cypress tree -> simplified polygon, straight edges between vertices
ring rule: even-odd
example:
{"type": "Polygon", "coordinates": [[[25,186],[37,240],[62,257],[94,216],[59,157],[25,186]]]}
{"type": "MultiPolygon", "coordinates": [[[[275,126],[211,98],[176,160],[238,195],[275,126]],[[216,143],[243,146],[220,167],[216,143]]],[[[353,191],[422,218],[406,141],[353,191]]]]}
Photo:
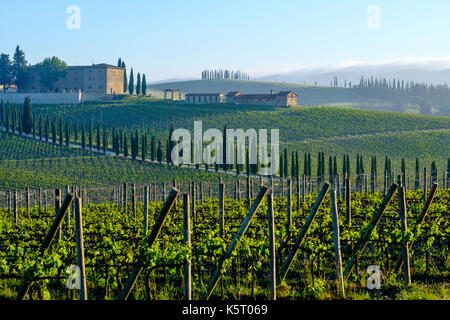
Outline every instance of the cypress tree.
{"type": "Polygon", "coordinates": [[[69,146],[70,144],[70,126],[69,121],[66,121],[65,135],[66,139],[66,145],[69,146]]]}
{"type": "Polygon", "coordinates": [[[122,68],[124,68],[124,79],[123,88],[123,92],[126,93],[128,89],[128,82],[127,77],[126,66],[124,61],[122,61],[122,68]]]}
{"type": "Polygon", "coordinates": [[[332,156],[329,156],[328,163],[329,179],[331,183],[333,180],[333,160],[332,156]]]}
{"type": "Polygon", "coordinates": [[[154,161],[155,161],[156,157],[156,142],[155,137],[152,133],[151,142],[151,160],[154,161]]]}
{"type": "Polygon", "coordinates": [[[103,153],[107,154],[106,153],[108,148],[108,134],[106,126],[104,126],[103,129],[103,153]]]}
{"type": "Polygon", "coordinates": [[[141,77],[139,72],[137,76],[136,91],[136,95],[140,95],[141,91],[141,77]]]}
{"type": "Polygon", "coordinates": [[[337,159],[335,155],[334,157],[333,172],[333,176],[336,177],[337,177],[338,173],[337,164],[337,159]]]}
{"type": "Polygon", "coordinates": [[[5,126],[6,128],[6,132],[9,133],[10,129],[10,112],[9,108],[7,108],[6,113],[5,122],[6,122],[5,126]]]}
{"type": "Polygon", "coordinates": [[[45,139],[47,143],[49,140],[50,133],[49,135],[50,129],[50,120],[48,115],[46,116],[45,127],[45,139]]]}
{"type": "Polygon", "coordinates": [[[57,131],[56,126],[56,119],[54,116],[52,119],[52,136],[53,144],[56,144],[57,137],[56,132],[57,131]]]}
{"type": "Polygon", "coordinates": [[[3,100],[1,100],[0,105],[0,111],[1,121],[1,125],[5,127],[5,120],[6,118],[5,113],[5,109],[3,100]]]}
{"type": "Polygon", "coordinates": [[[75,122],[74,127],[74,141],[75,139],[74,143],[77,144],[78,142],[78,126],[77,122],[75,122]]]}
{"type": "Polygon", "coordinates": [[[128,140],[127,135],[125,132],[123,135],[123,142],[124,156],[126,159],[129,155],[128,148],[128,142],[127,142],[128,140]]]}
{"type": "Polygon", "coordinates": [[[310,176],[311,178],[312,174],[312,169],[311,154],[312,153],[308,152],[308,176],[310,176]]]}
{"type": "Polygon", "coordinates": [[[280,174],[279,172],[280,178],[283,178],[284,174],[284,163],[283,156],[281,153],[279,157],[280,161],[279,159],[280,165],[280,174]]]}
{"type": "Polygon", "coordinates": [[[145,74],[143,74],[142,79],[142,95],[145,96],[147,95],[147,87],[146,78],[145,74]]]}
{"type": "Polygon", "coordinates": [[[86,146],[86,130],[85,125],[83,122],[82,129],[82,133],[81,137],[82,149],[85,150],[86,146]]]}
{"type": "Polygon", "coordinates": [[[28,95],[25,99],[24,104],[22,115],[22,130],[27,134],[33,133],[32,132],[32,127],[33,115],[32,111],[31,100],[29,96],[28,95]]]}
{"type": "Polygon", "coordinates": [[[93,132],[93,124],[92,120],[90,120],[89,131],[89,150],[92,151],[93,149],[93,137],[94,133],[93,132]]]}
{"type": "Polygon", "coordinates": [[[19,115],[18,122],[19,135],[22,136],[23,134],[22,118],[22,114],[20,111],[19,115]]]}
{"type": "Polygon", "coordinates": [[[36,120],[35,115],[33,115],[32,124],[32,134],[33,138],[36,138],[36,120]]]}
{"type": "Polygon", "coordinates": [[[158,142],[157,153],[157,161],[160,163],[162,163],[163,157],[163,153],[161,145],[161,141],[158,142]]]}
{"type": "Polygon", "coordinates": [[[41,140],[43,140],[43,120],[40,114],[39,117],[39,130],[38,132],[40,141],[41,140]]]}
{"type": "Polygon", "coordinates": [[[59,135],[59,143],[62,147],[63,143],[64,135],[63,121],[61,117],[59,119],[59,125],[58,129],[59,135]]]}
{"type": "Polygon", "coordinates": [[[173,162],[171,158],[171,154],[172,150],[173,149],[175,144],[174,143],[171,139],[172,135],[172,134],[174,131],[174,127],[173,122],[170,127],[168,139],[167,148],[167,163],[169,164],[173,164],[173,162]]]}
{"type": "Polygon", "coordinates": [[[101,149],[101,140],[100,136],[101,138],[100,131],[100,126],[101,125],[97,124],[96,137],[96,144],[97,148],[96,148],[100,153],[101,149]]]}
{"type": "Polygon", "coordinates": [[[415,171],[415,188],[416,190],[420,188],[420,174],[419,169],[420,171],[419,164],[419,160],[420,159],[416,158],[415,171]]]}
{"type": "Polygon", "coordinates": [[[131,68],[129,83],[128,87],[128,91],[131,96],[134,92],[134,81],[133,68],[131,68]]]}
{"type": "Polygon", "coordinates": [[[227,127],[225,124],[223,131],[223,151],[222,167],[225,172],[228,170],[227,161],[226,162],[227,156],[227,150],[228,152],[226,145],[227,147],[227,140],[226,133],[227,127]]]}
{"type": "Polygon", "coordinates": [[[285,148],[284,151],[284,162],[285,160],[284,167],[284,176],[286,179],[289,175],[289,171],[288,164],[289,163],[288,158],[287,148],[285,148]]]}

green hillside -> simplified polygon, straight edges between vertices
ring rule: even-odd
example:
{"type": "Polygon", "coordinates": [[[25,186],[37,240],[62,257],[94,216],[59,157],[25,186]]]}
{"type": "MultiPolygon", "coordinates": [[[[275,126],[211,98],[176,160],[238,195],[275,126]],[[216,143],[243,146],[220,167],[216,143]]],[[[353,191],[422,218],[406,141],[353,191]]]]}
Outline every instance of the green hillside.
{"type": "Polygon", "coordinates": [[[446,101],[431,99],[437,97],[422,96],[418,97],[410,96],[400,92],[379,89],[369,90],[362,90],[337,87],[304,85],[298,84],[279,82],[253,81],[241,80],[192,80],[188,81],[183,81],[153,84],[150,85],[150,91],[155,98],[163,98],[163,90],[170,88],[176,88],[181,90],[185,93],[227,93],[231,91],[241,91],[245,93],[265,93],[284,91],[293,91],[298,94],[298,104],[305,106],[317,106],[330,105],[363,109],[386,111],[395,111],[416,114],[423,113],[421,107],[425,100],[430,100],[431,106],[430,113],[450,116],[450,112],[446,101]],[[435,105],[434,101],[439,103],[435,105]]]}
{"type": "Polygon", "coordinates": [[[161,92],[168,88],[174,88],[182,90],[185,93],[222,93],[226,94],[231,91],[241,91],[245,93],[270,93],[273,89],[274,92],[285,91],[293,91],[299,95],[299,104],[307,106],[327,104],[350,103],[358,103],[363,102],[352,91],[347,89],[334,87],[311,86],[305,85],[276,82],[250,81],[243,80],[194,80],[190,81],[184,81],[154,84],[150,85],[150,90],[154,93],[155,97],[162,98],[161,92]]]}
{"type": "Polygon", "coordinates": [[[396,158],[422,156],[427,157],[446,158],[449,153],[450,117],[415,115],[392,112],[385,112],[332,107],[308,107],[280,108],[224,104],[196,105],[181,103],[174,103],[157,100],[132,98],[120,101],[69,106],[34,106],[35,113],[45,116],[47,114],[60,116],[71,121],[88,126],[91,119],[100,122],[109,129],[113,127],[131,130],[137,129],[146,130],[165,143],[171,123],[177,128],[192,129],[194,120],[202,120],[205,128],[222,128],[226,125],[230,128],[280,129],[280,143],[298,151],[326,151],[332,154],[352,153],[374,154],[396,158]],[[408,143],[412,143],[412,147],[404,148],[408,143]]]}

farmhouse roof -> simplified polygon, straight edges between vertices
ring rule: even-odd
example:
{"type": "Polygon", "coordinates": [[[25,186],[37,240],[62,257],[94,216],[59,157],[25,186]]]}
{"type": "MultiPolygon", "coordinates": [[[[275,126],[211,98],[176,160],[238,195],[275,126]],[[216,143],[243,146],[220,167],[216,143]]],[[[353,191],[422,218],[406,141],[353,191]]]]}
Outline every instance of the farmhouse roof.
{"type": "Polygon", "coordinates": [[[186,96],[218,96],[223,95],[222,93],[187,93],[186,96]]]}

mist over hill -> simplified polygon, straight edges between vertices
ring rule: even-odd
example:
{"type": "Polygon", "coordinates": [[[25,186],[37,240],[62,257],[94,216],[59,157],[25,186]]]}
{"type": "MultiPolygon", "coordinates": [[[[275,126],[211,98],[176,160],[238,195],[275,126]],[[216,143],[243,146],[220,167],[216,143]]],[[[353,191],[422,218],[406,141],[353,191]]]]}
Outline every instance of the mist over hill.
{"type": "Polygon", "coordinates": [[[344,81],[350,82],[357,84],[362,76],[367,78],[372,76],[376,77],[392,79],[394,78],[409,81],[433,84],[435,85],[440,84],[450,83],[450,58],[443,58],[439,59],[415,59],[400,61],[392,61],[375,63],[353,62],[349,62],[338,65],[304,69],[270,75],[261,77],[262,81],[275,81],[308,84],[329,85],[334,77],[338,77],[339,85],[344,85],[344,81]]]}

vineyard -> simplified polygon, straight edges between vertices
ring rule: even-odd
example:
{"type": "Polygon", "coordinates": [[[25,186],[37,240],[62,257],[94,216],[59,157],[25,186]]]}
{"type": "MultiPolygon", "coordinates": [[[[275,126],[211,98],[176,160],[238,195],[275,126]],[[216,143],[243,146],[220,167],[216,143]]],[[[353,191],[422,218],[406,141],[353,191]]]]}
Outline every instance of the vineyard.
{"type": "Polygon", "coordinates": [[[176,181],[176,188],[161,184],[137,185],[108,188],[73,188],[72,193],[46,191],[22,193],[26,201],[17,202],[17,194],[2,204],[0,223],[0,296],[7,299],[163,299],[300,299],[398,299],[407,298],[409,290],[419,285],[425,297],[428,289],[440,292],[439,298],[448,298],[450,219],[449,190],[439,189],[437,184],[430,186],[426,194],[422,190],[406,191],[404,187],[394,184],[384,193],[358,193],[348,185],[333,188],[326,182],[311,193],[276,180],[247,180],[247,187],[240,187],[230,182],[198,184],[176,181]],[[80,290],[67,289],[67,267],[75,265],[85,271],[80,290]],[[367,267],[376,265],[381,271],[381,290],[366,289],[367,267]],[[98,201],[100,192],[104,197],[98,201]]]}

